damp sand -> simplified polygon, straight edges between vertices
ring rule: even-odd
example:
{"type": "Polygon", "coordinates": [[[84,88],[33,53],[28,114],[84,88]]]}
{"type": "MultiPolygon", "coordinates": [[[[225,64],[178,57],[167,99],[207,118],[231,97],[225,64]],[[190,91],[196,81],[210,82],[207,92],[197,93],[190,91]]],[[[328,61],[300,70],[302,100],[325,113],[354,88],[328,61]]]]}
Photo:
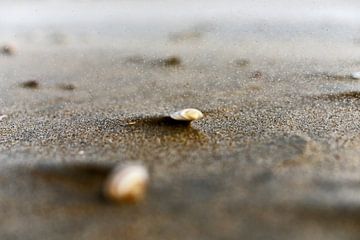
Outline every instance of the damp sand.
{"type": "Polygon", "coordinates": [[[17,55],[0,57],[0,113],[8,116],[0,121],[0,209],[2,213],[0,232],[1,239],[158,239],[356,239],[360,233],[360,163],[359,159],[360,131],[360,83],[350,77],[349,73],[360,70],[359,45],[352,41],[328,39],[325,44],[318,38],[297,36],[288,40],[260,37],[255,42],[247,35],[241,42],[196,35],[183,34],[174,42],[170,32],[157,40],[149,39],[129,43],[123,39],[116,39],[118,44],[111,44],[105,39],[89,39],[85,42],[65,33],[67,41],[54,41],[53,36],[27,43],[26,37],[16,39],[17,55]],[[131,161],[141,162],[149,168],[151,179],[146,200],[136,205],[117,205],[102,199],[101,188],[112,167],[131,161]],[[169,113],[188,107],[200,109],[205,117],[188,125],[174,124],[165,120],[169,113]],[[40,87],[35,89],[23,88],[21,84],[30,80],[36,80],[40,87]],[[159,64],[170,57],[176,57],[178,64],[159,64]],[[75,86],[69,90],[59,87],[65,84],[75,86]]]}

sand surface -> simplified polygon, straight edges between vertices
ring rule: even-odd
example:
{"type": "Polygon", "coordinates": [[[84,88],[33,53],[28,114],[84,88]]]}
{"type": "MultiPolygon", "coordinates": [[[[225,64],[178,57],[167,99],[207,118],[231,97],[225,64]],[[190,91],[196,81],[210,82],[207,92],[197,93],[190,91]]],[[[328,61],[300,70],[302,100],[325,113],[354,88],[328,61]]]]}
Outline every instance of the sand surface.
{"type": "MultiPolygon", "coordinates": [[[[16,48],[16,55],[0,55],[0,115],[8,115],[0,120],[0,239],[261,239],[358,239],[360,234],[360,82],[349,77],[351,72],[360,71],[360,61],[359,26],[352,22],[351,13],[327,18],[329,33],[324,28],[323,22],[315,17],[309,22],[285,22],[297,8],[296,4],[290,13],[270,16],[265,27],[258,16],[241,26],[234,21],[225,29],[226,20],[215,26],[206,16],[189,20],[184,9],[173,20],[168,13],[161,16],[176,22],[181,18],[188,19],[187,23],[172,26],[164,24],[154,31],[144,30],[144,19],[136,21],[130,17],[125,26],[136,26],[130,33],[100,27],[122,24],[115,14],[108,22],[90,26],[89,19],[83,22],[74,20],[78,25],[72,29],[67,21],[45,26],[38,14],[26,26],[9,17],[7,24],[16,27],[0,30],[1,42],[11,42],[16,48]],[[101,198],[101,186],[110,169],[117,164],[132,161],[141,162],[150,169],[151,181],[147,198],[138,205],[116,205],[101,198]],[[205,117],[186,126],[171,125],[162,118],[173,111],[192,106],[204,112],[205,117]],[[35,88],[24,87],[21,83],[34,79],[39,85],[35,88]],[[180,64],[165,64],[169,56],[178,57],[180,64]],[[103,34],[93,33],[103,28],[103,34]]],[[[159,20],[154,13],[143,17],[156,25],[159,20]]],[[[355,8],[358,2],[347,1],[343,11],[355,8]]],[[[51,3],[48,11],[63,17],[67,11],[56,12],[51,3]]],[[[266,6],[258,2],[263,7],[254,12],[254,17],[265,11],[266,6]]],[[[312,5],[308,2],[300,12],[305,13],[312,5]]],[[[98,10],[101,17],[111,7],[98,10]]],[[[336,10],[343,1],[333,1],[336,10]]],[[[4,4],[10,9],[17,8],[9,2],[4,4]]],[[[125,9],[133,9],[131,3],[126,2],[125,9]]],[[[227,13],[226,8],[218,10],[227,13]]]]}

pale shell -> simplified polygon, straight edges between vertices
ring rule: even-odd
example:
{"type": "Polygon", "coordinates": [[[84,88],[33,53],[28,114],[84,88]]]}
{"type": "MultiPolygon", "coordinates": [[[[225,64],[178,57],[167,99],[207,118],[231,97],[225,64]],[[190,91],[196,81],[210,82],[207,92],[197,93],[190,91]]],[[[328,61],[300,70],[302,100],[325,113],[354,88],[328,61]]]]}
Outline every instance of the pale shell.
{"type": "Polygon", "coordinates": [[[0,115],[0,121],[4,119],[5,118],[7,118],[7,115],[0,115]]]}
{"type": "Polygon", "coordinates": [[[170,115],[171,118],[175,120],[182,121],[189,121],[198,120],[202,118],[204,116],[202,112],[196,109],[190,108],[186,109],[183,109],[179,111],[175,112],[171,114],[170,115]]]}
{"type": "Polygon", "coordinates": [[[140,165],[133,165],[126,165],[115,167],[109,176],[104,186],[104,195],[109,199],[116,202],[123,203],[135,203],[140,201],[144,198],[148,184],[149,180],[149,175],[148,171],[144,166],[140,165]]]}
{"type": "Polygon", "coordinates": [[[360,72],[354,72],[352,73],[351,74],[351,78],[360,80],[360,72]]]}

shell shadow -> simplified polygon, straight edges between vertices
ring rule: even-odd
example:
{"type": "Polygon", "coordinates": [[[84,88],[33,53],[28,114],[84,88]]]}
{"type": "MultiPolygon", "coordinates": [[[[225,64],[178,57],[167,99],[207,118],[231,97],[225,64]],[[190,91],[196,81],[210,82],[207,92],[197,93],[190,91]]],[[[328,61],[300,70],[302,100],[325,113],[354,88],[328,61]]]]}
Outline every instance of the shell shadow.
{"type": "Polygon", "coordinates": [[[42,164],[35,167],[31,172],[32,176],[41,178],[49,182],[55,182],[75,187],[83,188],[85,189],[92,186],[103,182],[112,169],[111,165],[88,163],[83,164],[79,163],[72,164],[59,165],[53,164],[42,164]]]}
{"type": "Polygon", "coordinates": [[[192,148],[198,147],[209,142],[209,139],[207,135],[197,128],[197,123],[193,123],[176,121],[166,116],[138,116],[140,117],[127,118],[122,120],[105,118],[92,123],[93,127],[97,131],[93,131],[91,137],[84,140],[85,144],[95,138],[101,140],[97,142],[102,146],[105,144],[117,151],[121,149],[138,157],[138,154],[148,151],[152,152],[156,149],[177,149],[182,146],[188,146],[192,148]]]}
{"type": "Polygon", "coordinates": [[[94,197],[100,201],[106,201],[103,195],[102,187],[113,166],[109,164],[81,163],[60,165],[54,164],[42,164],[37,166],[30,172],[32,179],[38,180],[45,183],[57,194],[64,194],[70,199],[84,200],[86,199],[91,201],[94,197]]]}
{"type": "Polygon", "coordinates": [[[178,121],[171,118],[167,116],[162,116],[158,117],[148,117],[140,119],[139,118],[136,122],[136,125],[150,126],[167,127],[171,128],[176,127],[180,127],[182,128],[187,127],[191,127],[190,121],[178,121]]]}
{"type": "Polygon", "coordinates": [[[147,117],[139,119],[134,119],[133,124],[128,126],[134,132],[140,134],[149,139],[153,139],[154,138],[166,140],[172,142],[201,142],[207,139],[206,136],[197,129],[192,127],[192,123],[187,121],[177,121],[167,116],[162,116],[158,117],[147,117]]]}

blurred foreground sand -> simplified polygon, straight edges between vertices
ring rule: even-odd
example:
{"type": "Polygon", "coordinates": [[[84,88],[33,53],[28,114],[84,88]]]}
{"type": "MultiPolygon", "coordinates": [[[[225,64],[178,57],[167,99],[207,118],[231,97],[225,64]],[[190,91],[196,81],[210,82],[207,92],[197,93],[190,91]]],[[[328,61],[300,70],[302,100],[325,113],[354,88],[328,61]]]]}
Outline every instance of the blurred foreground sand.
{"type": "MultiPolygon", "coordinates": [[[[0,56],[0,113],[9,116],[0,120],[0,239],[279,239],[357,239],[360,234],[360,129],[359,125],[360,83],[348,77],[351,72],[360,70],[360,46],[355,36],[338,36],[312,35],[308,33],[271,35],[271,26],[264,35],[261,29],[230,35],[220,28],[226,39],[217,34],[218,28],[204,23],[164,30],[164,34],[147,36],[148,31],[143,32],[145,38],[95,35],[66,32],[66,28],[54,31],[29,29],[16,36],[3,32],[1,40],[10,40],[18,47],[15,56],[0,56]],[[104,201],[100,196],[101,185],[106,174],[114,164],[129,161],[139,161],[150,167],[152,179],[147,199],[137,206],[117,206],[104,201]],[[172,126],[159,121],[160,117],[183,107],[196,107],[205,113],[204,119],[192,123],[190,127],[172,126]],[[20,83],[34,79],[40,84],[36,89],[24,88],[20,83]],[[161,60],[173,55],[180,59],[180,64],[163,64],[161,60]]],[[[338,22],[330,28],[335,31],[338,22]]],[[[248,26],[254,29],[261,24],[248,26]]]]}

